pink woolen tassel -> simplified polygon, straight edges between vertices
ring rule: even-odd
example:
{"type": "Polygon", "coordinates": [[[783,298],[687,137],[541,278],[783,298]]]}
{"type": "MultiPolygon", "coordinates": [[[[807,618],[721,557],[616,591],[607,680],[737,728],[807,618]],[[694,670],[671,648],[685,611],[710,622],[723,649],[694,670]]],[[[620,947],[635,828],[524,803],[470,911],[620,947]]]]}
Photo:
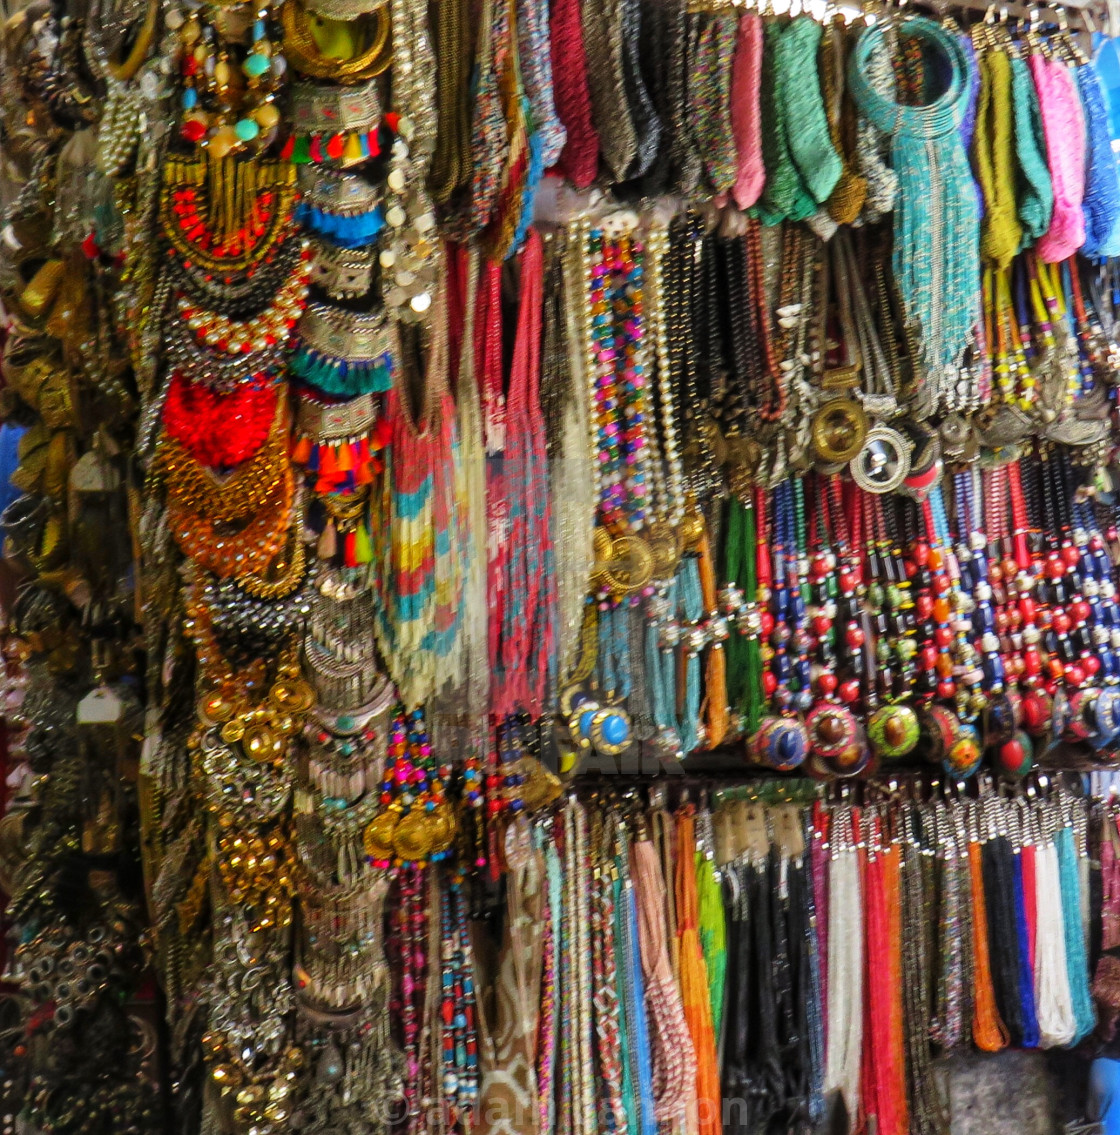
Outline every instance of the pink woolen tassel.
{"type": "Polygon", "coordinates": [[[1039,256],[1046,262],[1059,262],[1069,257],[1081,247],[1085,239],[1085,226],[1082,206],[1085,183],[1086,134],[1082,108],[1072,72],[1063,62],[1031,54],[1029,64],[1038,95],[1054,195],[1054,204],[1050,228],[1038,241],[1036,247],[1039,256]]]}
{"type": "Polygon", "coordinates": [[[732,73],[731,108],[733,132],[737,150],[738,172],[733,191],[734,198],[740,209],[747,209],[756,203],[763,189],[765,178],[761,140],[760,89],[762,55],[762,21],[756,13],[750,12],[740,18],[732,73]]]}

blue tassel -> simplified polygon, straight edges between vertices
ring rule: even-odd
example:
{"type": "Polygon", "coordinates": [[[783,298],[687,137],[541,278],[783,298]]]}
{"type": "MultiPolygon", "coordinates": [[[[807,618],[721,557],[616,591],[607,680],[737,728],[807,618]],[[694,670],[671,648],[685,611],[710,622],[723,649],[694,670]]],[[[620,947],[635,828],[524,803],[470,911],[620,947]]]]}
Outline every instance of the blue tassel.
{"type": "Polygon", "coordinates": [[[1120,215],[1120,180],[1107,125],[1107,114],[1101,82],[1095,67],[1090,63],[1077,67],[1077,83],[1084,109],[1088,137],[1086,178],[1083,202],[1086,236],[1082,251],[1089,256],[1111,256],[1120,254],[1120,246],[1112,244],[1120,215]]]}
{"type": "Polygon", "coordinates": [[[297,218],[304,226],[317,235],[327,238],[339,248],[355,248],[364,247],[374,242],[384,226],[384,217],[380,205],[365,213],[350,215],[331,213],[305,202],[297,209],[297,218]]]}

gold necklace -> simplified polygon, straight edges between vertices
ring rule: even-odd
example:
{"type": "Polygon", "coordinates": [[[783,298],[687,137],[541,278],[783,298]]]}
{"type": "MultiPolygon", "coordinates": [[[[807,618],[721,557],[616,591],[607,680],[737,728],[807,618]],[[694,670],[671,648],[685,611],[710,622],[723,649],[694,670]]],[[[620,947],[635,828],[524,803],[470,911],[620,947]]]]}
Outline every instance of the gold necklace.
{"type": "Polygon", "coordinates": [[[148,56],[155,34],[159,10],[159,0],[149,0],[144,20],[138,31],[132,46],[125,58],[119,62],[112,59],[108,60],[107,66],[110,76],[120,82],[127,82],[135,76],[148,56]]]}
{"type": "Polygon", "coordinates": [[[368,15],[373,22],[371,29],[366,23],[366,16],[353,21],[359,31],[367,31],[368,46],[349,59],[339,59],[324,54],[315,39],[311,25],[316,16],[308,13],[302,0],[287,0],[282,9],[283,45],[285,54],[297,71],[306,76],[347,85],[367,80],[384,72],[392,61],[392,48],[389,35],[390,23],[388,5],[378,8],[368,15]]]}
{"type": "Polygon", "coordinates": [[[168,525],[180,550],[220,579],[234,577],[243,583],[248,576],[265,574],[281,547],[289,530],[294,489],[291,466],[285,463],[282,476],[259,510],[238,531],[218,530],[213,521],[196,513],[175,501],[168,501],[167,512],[168,525]]]}

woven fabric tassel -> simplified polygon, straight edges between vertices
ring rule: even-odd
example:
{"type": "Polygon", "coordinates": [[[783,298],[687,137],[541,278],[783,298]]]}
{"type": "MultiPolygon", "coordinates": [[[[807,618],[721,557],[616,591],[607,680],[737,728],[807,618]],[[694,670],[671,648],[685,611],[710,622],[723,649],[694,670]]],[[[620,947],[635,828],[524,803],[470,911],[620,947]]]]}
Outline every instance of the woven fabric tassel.
{"type": "Polygon", "coordinates": [[[778,65],[779,48],[783,38],[782,25],[769,21],[764,28],[764,38],[761,89],[762,140],[766,179],[757,210],[764,223],[772,224],[784,219],[803,220],[815,213],[816,205],[803,182],[790,150],[789,129],[783,99],[783,88],[778,65]]]}
{"type": "Polygon", "coordinates": [[[1083,105],[1088,134],[1086,179],[1083,206],[1086,234],[1082,251],[1086,256],[1100,257],[1120,255],[1120,235],[1117,231],[1120,220],[1120,181],[1117,163],[1109,133],[1104,93],[1096,68],[1091,62],[1077,67],[1077,81],[1083,105]]]}
{"type": "Polygon", "coordinates": [[[1035,959],[1035,977],[1040,1045],[1045,1048],[1067,1045],[1073,1041],[1076,1031],[1067,966],[1057,850],[1051,841],[1037,848],[1035,877],[1037,924],[1035,959]]]}
{"type": "Polygon", "coordinates": [[[1010,59],[1005,52],[993,49],[985,53],[981,62],[981,85],[973,152],[984,202],[984,213],[981,234],[981,255],[998,269],[1006,269],[1021,247],[1022,233],[1018,218],[1013,164],[1014,152],[1012,121],[1012,76],[1010,59]]]}
{"type": "Polygon", "coordinates": [[[766,176],[762,151],[760,93],[762,62],[762,20],[756,13],[746,12],[740,17],[732,73],[731,106],[732,123],[737,155],[737,174],[732,194],[740,209],[748,209],[756,203],[762,191],[766,176]]]}
{"type": "Polygon", "coordinates": [[[778,96],[784,107],[790,149],[804,184],[816,203],[823,204],[832,193],[843,172],[842,161],[832,143],[819,79],[818,58],[823,29],[817,20],[806,14],[793,19],[778,43],[778,96]]]}
{"type": "Polygon", "coordinates": [[[843,130],[847,101],[844,97],[845,75],[845,31],[842,17],[836,17],[828,27],[820,58],[821,76],[832,143],[842,162],[843,171],[827,201],[829,216],[838,224],[852,224],[857,220],[865,205],[868,187],[867,180],[856,172],[849,156],[844,153],[843,130]]]}
{"type": "Polygon", "coordinates": [[[517,19],[521,70],[526,93],[530,101],[541,139],[541,163],[545,170],[556,164],[566,140],[566,131],[557,114],[554,102],[552,68],[549,49],[548,6],[546,0],[518,0],[517,19]]]}
{"type": "Polygon", "coordinates": [[[1018,209],[1025,247],[1032,246],[1049,228],[1053,207],[1053,189],[1046,159],[1044,134],[1036,89],[1026,60],[1016,57],[1011,60],[1016,159],[1017,163],[1018,209]]]}
{"type": "Polygon", "coordinates": [[[586,189],[596,177],[599,158],[599,139],[593,121],[579,0],[555,0],[551,9],[550,40],[556,109],[566,131],[566,141],[560,157],[560,165],[577,188],[586,189]]]}
{"type": "MultiPolygon", "coordinates": [[[[850,829],[844,833],[832,832],[832,843],[836,850],[829,861],[827,927],[827,1028],[824,1092],[837,1090],[842,1094],[848,1115],[860,1115],[860,1056],[864,1040],[864,897],[862,893],[859,855],[850,829]]],[[[838,823],[851,824],[851,813],[845,813],[838,823]]]]}
{"type": "Polygon", "coordinates": [[[1080,100],[1069,68],[1060,61],[1033,54],[1029,62],[1039,101],[1054,197],[1050,227],[1037,243],[1037,251],[1045,262],[1058,262],[1066,259],[1080,248],[1085,239],[1085,216],[1082,208],[1085,180],[1085,126],[1080,100]]]}

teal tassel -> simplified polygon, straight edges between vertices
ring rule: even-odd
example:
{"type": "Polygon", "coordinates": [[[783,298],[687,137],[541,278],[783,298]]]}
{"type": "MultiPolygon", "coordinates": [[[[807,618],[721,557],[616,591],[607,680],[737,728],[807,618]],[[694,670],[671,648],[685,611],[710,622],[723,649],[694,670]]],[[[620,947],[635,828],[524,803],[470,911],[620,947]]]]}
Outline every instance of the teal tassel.
{"type": "Polygon", "coordinates": [[[1023,231],[1023,247],[1031,247],[1049,228],[1053,206],[1053,188],[1045,152],[1045,143],[1037,92],[1026,59],[1014,56],[1011,61],[1015,148],[1019,172],[1018,192],[1019,196],[1018,214],[1023,231]]]}
{"type": "Polygon", "coordinates": [[[802,180],[817,203],[824,203],[832,193],[843,171],[842,160],[832,144],[819,78],[817,62],[823,30],[822,25],[810,15],[795,18],[782,35],[778,45],[779,54],[776,61],[778,97],[784,108],[789,148],[802,180]]]}

